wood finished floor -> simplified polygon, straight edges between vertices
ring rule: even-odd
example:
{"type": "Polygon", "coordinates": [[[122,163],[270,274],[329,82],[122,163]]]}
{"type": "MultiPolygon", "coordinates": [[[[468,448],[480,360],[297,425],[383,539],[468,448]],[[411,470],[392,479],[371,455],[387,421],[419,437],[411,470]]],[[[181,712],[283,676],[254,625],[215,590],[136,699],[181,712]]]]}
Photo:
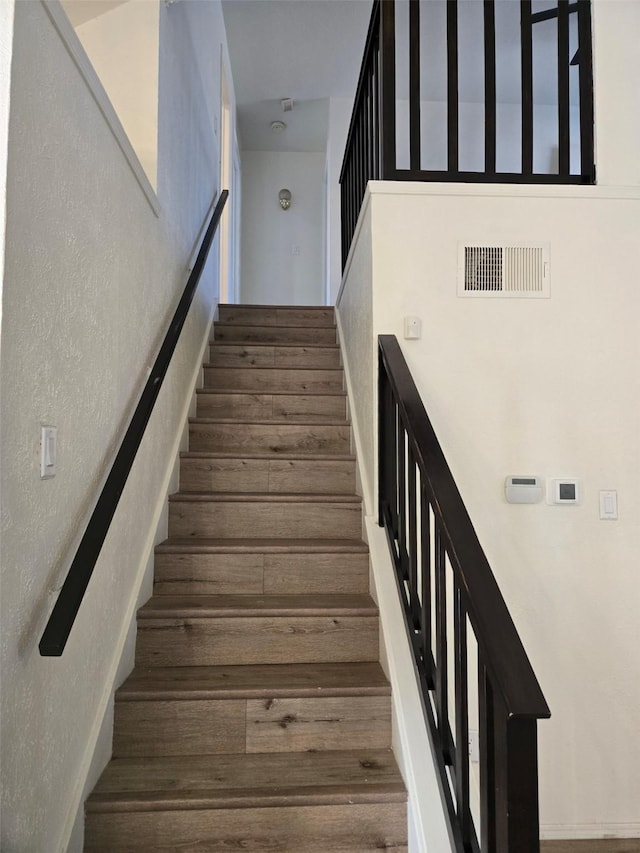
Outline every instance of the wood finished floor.
{"type": "Polygon", "coordinates": [[[600,839],[578,840],[543,840],[540,845],[541,853],[640,853],[640,838],[636,839],[600,839]]]}

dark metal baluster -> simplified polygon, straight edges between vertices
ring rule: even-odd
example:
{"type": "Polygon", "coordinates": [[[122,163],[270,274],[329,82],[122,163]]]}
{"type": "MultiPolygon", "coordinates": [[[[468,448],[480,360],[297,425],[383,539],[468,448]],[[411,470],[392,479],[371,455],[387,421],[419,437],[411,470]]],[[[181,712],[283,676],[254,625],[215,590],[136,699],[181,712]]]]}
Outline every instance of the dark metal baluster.
{"type": "Polygon", "coordinates": [[[373,178],[373,136],[374,132],[373,127],[373,104],[374,100],[373,85],[373,66],[370,65],[367,77],[366,97],[367,107],[367,118],[366,122],[367,132],[366,136],[367,166],[367,179],[370,180],[373,178]]]}
{"type": "Polygon", "coordinates": [[[468,741],[469,737],[468,714],[468,684],[467,633],[466,611],[459,586],[455,583],[454,590],[455,687],[455,788],[458,820],[464,845],[470,845],[472,836],[472,828],[469,797],[469,760],[468,741]]]}
{"type": "Polygon", "coordinates": [[[595,183],[596,175],[594,160],[594,116],[593,93],[592,46],[591,7],[589,0],[578,0],[579,66],[580,126],[581,174],[586,183],[595,183]]]}
{"type": "Polygon", "coordinates": [[[387,391],[388,396],[387,411],[387,435],[390,440],[387,453],[388,477],[388,503],[387,510],[389,514],[391,527],[389,532],[397,548],[398,528],[398,500],[397,496],[398,486],[398,479],[397,464],[399,436],[397,426],[397,405],[390,384],[387,391]]]}
{"type": "Polygon", "coordinates": [[[356,121],[354,141],[355,189],[357,205],[354,220],[354,234],[363,197],[362,186],[361,137],[362,103],[359,101],[356,121]]]}
{"type": "Polygon", "coordinates": [[[375,44],[374,51],[372,79],[373,83],[373,131],[372,135],[373,151],[373,171],[371,176],[376,182],[380,176],[380,99],[382,96],[380,84],[380,40],[378,37],[375,44]]]}
{"type": "Polygon", "coordinates": [[[566,177],[570,172],[570,108],[569,73],[570,69],[569,44],[569,7],[568,0],[558,0],[558,21],[557,26],[558,54],[558,112],[559,174],[566,177]]]}
{"type": "Polygon", "coordinates": [[[522,160],[521,171],[523,175],[529,176],[533,175],[533,62],[532,39],[531,0],[521,0],[521,77],[522,99],[522,160]]]}
{"type": "Polygon", "coordinates": [[[448,681],[446,587],[446,576],[445,553],[438,522],[436,518],[435,533],[435,552],[436,636],[437,661],[436,670],[436,704],[438,728],[443,746],[443,755],[446,764],[452,764],[452,759],[449,733],[450,729],[448,717],[448,681]]]}
{"type": "Polygon", "coordinates": [[[488,674],[480,650],[478,650],[479,753],[480,826],[481,850],[485,853],[493,853],[496,849],[496,788],[495,765],[495,728],[493,706],[493,693],[488,674]]]}
{"type": "Polygon", "coordinates": [[[421,566],[422,570],[421,583],[421,619],[422,641],[422,655],[426,670],[427,683],[430,690],[434,688],[433,655],[431,645],[432,623],[431,560],[430,506],[425,484],[421,476],[421,566]]]}
{"type": "Polygon", "coordinates": [[[368,176],[366,164],[366,105],[364,89],[363,91],[360,113],[359,128],[359,144],[360,172],[359,176],[360,182],[360,201],[361,205],[365,195],[368,176]]]}
{"type": "Polygon", "coordinates": [[[448,0],[447,5],[447,125],[448,172],[454,174],[459,172],[459,123],[458,60],[458,14],[457,0],[448,0]]]}
{"type": "Polygon", "coordinates": [[[410,170],[419,172],[421,165],[420,93],[420,15],[419,0],[409,0],[409,99],[410,121],[410,170]]]}
{"type": "Polygon", "coordinates": [[[418,586],[418,559],[417,536],[417,501],[416,478],[416,465],[414,456],[410,444],[408,450],[408,523],[409,591],[412,625],[414,631],[420,631],[420,606],[418,586]]]}
{"type": "Polygon", "coordinates": [[[380,126],[382,131],[382,169],[381,180],[393,180],[396,176],[397,167],[396,152],[396,109],[395,54],[395,5],[393,0],[381,0],[381,72],[382,90],[380,126]]]}
{"type": "Polygon", "coordinates": [[[399,563],[402,581],[408,580],[408,573],[406,539],[407,524],[406,503],[406,477],[405,430],[399,410],[397,416],[397,474],[398,528],[397,532],[399,563]]]}
{"type": "Polygon", "coordinates": [[[484,71],[485,93],[485,172],[489,175],[494,175],[496,171],[496,137],[497,129],[496,94],[496,46],[495,23],[495,0],[484,0],[484,71]]]}
{"type": "Polygon", "coordinates": [[[388,459],[391,443],[391,437],[388,433],[388,416],[389,394],[388,390],[389,382],[382,354],[379,349],[378,358],[378,522],[379,526],[385,526],[385,512],[389,499],[389,472],[388,459]]]}

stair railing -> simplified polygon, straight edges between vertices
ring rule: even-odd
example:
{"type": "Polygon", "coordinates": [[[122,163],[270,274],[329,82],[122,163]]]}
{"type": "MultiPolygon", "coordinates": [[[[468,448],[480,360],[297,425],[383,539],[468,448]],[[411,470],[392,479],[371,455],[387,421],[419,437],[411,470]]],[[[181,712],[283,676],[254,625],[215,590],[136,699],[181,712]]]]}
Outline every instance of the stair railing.
{"type": "Polygon", "coordinates": [[[595,184],[591,9],[590,0],[559,0],[547,10],[533,12],[531,0],[501,6],[520,7],[519,68],[509,66],[513,76],[520,75],[520,133],[501,131],[498,68],[505,46],[496,37],[496,0],[482,0],[482,17],[474,66],[478,79],[484,78],[483,120],[475,129],[475,136],[482,141],[484,152],[482,167],[461,163],[461,138],[470,131],[462,122],[461,72],[470,59],[459,36],[461,9],[457,0],[446,0],[446,65],[434,70],[423,38],[430,24],[431,4],[415,0],[374,0],[340,178],[342,217],[342,258],[345,265],[368,180],[543,184],[595,184]],[[535,152],[537,120],[534,97],[540,85],[554,85],[541,80],[541,70],[548,76],[550,70],[534,60],[538,24],[554,20],[556,64],[555,92],[557,165],[550,150],[547,163],[536,163],[535,152]],[[436,145],[433,131],[437,125],[428,113],[431,81],[438,75],[446,76],[445,123],[446,152],[440,169],[427,168],[436,145]],[[510,144],[521,147],[508,158],[508,168],[501,165],[500,156],[510,144]],[[518,153],[520,169],[512,162],[518,153]],[[572,122],[571,111],[579,117],[572,122]]]}
{"type": "Polygon", "coordinates": [[[379,523],[386,530],[427,721],[433,741],[442,788],[457,853],[539,853],[537,754],[537,721],[551,714],[464,504],[395,336],[379,336],[379,523]],[[470,735],[478,737],[477,774],[470,764],[470,735]]]}
{"type": "Polygon", "coordinates": [[[229,192],[224,189],[220,194],[186,285],[128,427],[60,591],[39,644],[41,656],[58,656],[62,655],[120,499],[177,344],[202,274],[229,192]]]}

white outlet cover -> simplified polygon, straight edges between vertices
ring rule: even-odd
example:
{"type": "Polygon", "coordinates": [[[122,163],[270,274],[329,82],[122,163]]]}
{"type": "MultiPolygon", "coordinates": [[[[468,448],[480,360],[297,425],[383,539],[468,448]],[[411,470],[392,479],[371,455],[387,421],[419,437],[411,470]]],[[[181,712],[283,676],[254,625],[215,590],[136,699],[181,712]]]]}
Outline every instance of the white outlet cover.
{"type": "Polygon", "coordinates": [[[49,426],[42,426],[41,430],[40,451],[40,475],[41,479],[48,479],[53,478],[56,474],[57,452],[57,428],[49,426]]]}
{"type": "Polygon", "coordinates": [[[421,339],[421,320],[419,317],[411,316],[404,317],[404,338],[409,340],[412,339],[421,339]]]}

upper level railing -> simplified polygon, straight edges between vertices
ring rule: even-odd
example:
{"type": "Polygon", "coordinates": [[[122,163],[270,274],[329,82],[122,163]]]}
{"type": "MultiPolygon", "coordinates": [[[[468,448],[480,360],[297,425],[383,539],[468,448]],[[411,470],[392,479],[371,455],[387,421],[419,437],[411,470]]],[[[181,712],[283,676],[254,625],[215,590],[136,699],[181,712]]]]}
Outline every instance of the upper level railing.
{"type": "Polygon", "coordinates": [[[442,789],[458,853],[539,853],[538,783],[537,778],[537,720],[551,715],[527,656],[484,553],[395,336],[379,336],[379,523],[386,529],[426,716],[433,740],[442,789]],[[479,745],[474,761],[470,761],[470,742],[479,745]]]}
{"type": "Polygon", "coordinates": [[[342,255],[345,264],[368,180],[391,180],[548,184],[595,184],[591,18],[590,0],[550,0],[547,9],[532,11],[532,1],[459,3],[455,0],[374,0],[340,180],[342,189],[342,255]]]}
{"type": "Polygon", "coordinates": [[[60,656],[63,652],[107,534],[172,357],[200,280],[229,192],[224,189],[219,196],[190,275],[136,408],[79,545],[39,644],[40,654],[44,656],[60,656]]]}

